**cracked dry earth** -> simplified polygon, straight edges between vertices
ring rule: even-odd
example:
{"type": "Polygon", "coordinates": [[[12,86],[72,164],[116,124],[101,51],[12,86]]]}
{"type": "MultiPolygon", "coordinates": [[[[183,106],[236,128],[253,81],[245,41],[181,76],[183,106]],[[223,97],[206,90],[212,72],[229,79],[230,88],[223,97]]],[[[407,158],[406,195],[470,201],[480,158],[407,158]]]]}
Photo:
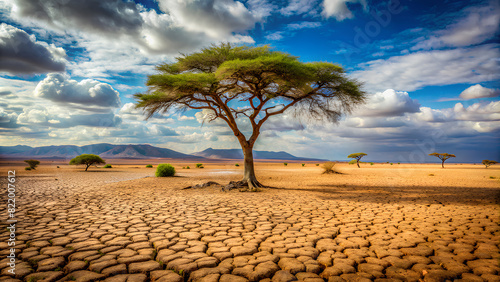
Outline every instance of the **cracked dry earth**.
{"type": "MultiPolygon", "coordinates": [[[[6,224],[2,221],[0,276],[1,281],[167,281],[204,281],[208,282],[275,281],[500,281],[499,252],[500,239],[498,195],[500,190],[495,182],[490,188],[459,188],[426,189],[414,186],[411,194],[403,187],[366,187],[357,189],[344,185],[325,186],[334,178],[341,183],[350,182],[350,176],[320,176],[308,172],[309,177],[319,179],[315,187],[304,187],[296,183],[301,174],[297,172],[283,175],[293,189],[268,189],[260,193],[220,192],[220,188],[214,187],[195,190],[179,190],[194,181],[214,178],[206,175],[193,174],[167,179],[146,178],[152,171],[126,169],[115,172],[100,171],[84,173],[74,170],[41,170],[37,173],[17,176],[17,204],[16,253],[18,258],[14,276],[8,272],[7,259],[8,254],[6,224]]],[[[273,171],[265,171],[260,174],[278,187],[284,180],[272,180],[273,171]]],[[[366,178],[381,176],[365,170],[366,178]]],[[[231,176],[219,180],[226,181],[239,177],[231,176]]],[[[2,205],[2,215],[7,213],[2,205]]],[[[7,185],[3,177],[2,187],[7,185]]]]}

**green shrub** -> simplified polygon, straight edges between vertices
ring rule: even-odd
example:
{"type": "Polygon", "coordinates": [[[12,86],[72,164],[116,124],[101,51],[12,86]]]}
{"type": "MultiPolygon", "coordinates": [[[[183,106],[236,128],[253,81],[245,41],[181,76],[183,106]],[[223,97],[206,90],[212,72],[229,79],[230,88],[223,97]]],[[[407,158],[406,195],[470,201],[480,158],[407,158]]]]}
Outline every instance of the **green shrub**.
{"type": "Polygon", "coordinates": [[[302,167],[306,166],[304,165],[306,164],[302,163],[302,167]]]}
{"type": "Polygon", "coordinates": [[[204,164],[198,163],[196,164],[196,168],[204,168],[203,165],[204,164]]]}
{"type": "Polygon", "coordinates": [[[392,161],[390,164],[391,165],[393,165],[392,161]]]}
{"type": "Polygon", "coordinates": [[[57,168],[60,168],[60,166],[57,166],[57,168]]]}
{"type": "Polygon", "coordinates": [[[241,166],[237,163],[234,165],[237,167],[241,166]]]}
{"type": "Polygon", "coordinates": [[[112,165],[108,164],[107,163],[104,167],[103,165],[103,168],[112,168],[112,165]]]}
{"type": "Polygon", "coordinates": [[[29,160],[24,160],[24,162],[25,162],[29,165],[30,169],[31,169],[35,170],[36,166],[38,166],[40,163],[40,161],[31,159],[29,160]]]}
{"type": "Polygon", "coordinates": [[[434,174],[429,174],[429,176],[434,176],[434,174]]]}
{"type": "Polygon", "coordinates": [[[398,162],[398,166],[400,163],[401,162],[398,162]]]}
{"type": "Polygon", "coordinates": [[[165,177],[174,176],[175,174],[175,168],[170,164],[159,164],[157,167],[157,169],[155,175],[157,177],[165,177]]]}
{"type": "Polygon", "coordinates": [[[491,179],[496,179],[496,177],[492,176],[488,177],[491,179]]]}
{"type": "Polygon", "coordinates": [[[190,169],[190,167],[188,166],[186,166],[186,169],[190,169]]]}
{"type": "Polygon", "coordinates": [[[374,165],[374,163],[372,162],[370,162],[370,165],[374,165]]]}
{"type": "Polygon", "coordinates": [[[316,166],[319,166],[319,164],[316,164],[316,166]]]}
{"type": "Polygon", "coordinates": [[[284,163],[284,166],[287,166],[288,164],[289,163],[284,163]]]}
{"type": "Polygon", "coordinates": [[[147,167],[145,168],[153,168],[153,165],[149,164],[145,166],[147,167]]]}
{"type": "Polygon", "coordinates": [[[29,167],[25,167],[25,168],[26,171],[30,171],[32,169],[29,167]]]}
{"type": "Polygon", "coordinates": [[[358,160],[354,159],[350,161],[349,164],[350,165],[355,164],[358,162],[356,161],[358,160]]]}
{"type": "Polygon", "coordinates": [[[182,169],[186,169],[186,167],[182,167],[182,169]]]}

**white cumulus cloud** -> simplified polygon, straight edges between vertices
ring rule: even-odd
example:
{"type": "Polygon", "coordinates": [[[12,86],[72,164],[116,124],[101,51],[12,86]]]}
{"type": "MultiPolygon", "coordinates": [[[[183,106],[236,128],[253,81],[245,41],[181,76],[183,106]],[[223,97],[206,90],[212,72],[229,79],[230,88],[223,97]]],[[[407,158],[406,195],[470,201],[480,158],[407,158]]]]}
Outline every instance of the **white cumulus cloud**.
{"type": "Polygon", "coordinates": [[[191,0],[160,0],[159,3],[160,8],[171,16],[174,22],[190,31],[207,33],[210,36],[215,38],[231,34],[236,31],[244,31],[253,28],[255,24],[259,19],[254,16],[241,2],[230,0],[213,0],[209,1],[191,0]]]}
{"type": "Polygon", "coordinates": [[[90,79],[86,79],[79,82],[75,80],[73,80],[67,75],[56,73],[49,73],[46,78],[39,83],[35,89],[35,96],[44,98],[59,103],[69,103],[107,107],[117,107],[120,103],[119,93],[108,84],[90,79]]]}
{"type": "Polygon", "coordinates": [[[366,0],[323,0],[322,4],[324,9],[323,10],[322,15],[327,18],[334,17],[338,21],[342,21],[346,19],[350,19],[354,17],[351,11],[347,5],[347,3],[358,3],[362,5],[365,10],[367,10],[367,4],[366,0]]]}
{"type": "Polygon", "coordinates": [[[414,113],[420,111],[420,103],[416,100],[412,99],[407,92],[400,91],[396,91],[392,89],[388,89],[383,92],[378,92],[370,96],[369,94],[367,102],[357,110],[354,115],[369,116],[401,116],[407,113],[414,113]]]}
{"type": "Polygon", "coordinates": [[[480,85],[481,84],[476,84],[466,89],[460,94],[459,98],[466,100],[481,98],[487,98],[496,97],[500,96],[500,89],[492,89],[486,88],[480,85]]]}

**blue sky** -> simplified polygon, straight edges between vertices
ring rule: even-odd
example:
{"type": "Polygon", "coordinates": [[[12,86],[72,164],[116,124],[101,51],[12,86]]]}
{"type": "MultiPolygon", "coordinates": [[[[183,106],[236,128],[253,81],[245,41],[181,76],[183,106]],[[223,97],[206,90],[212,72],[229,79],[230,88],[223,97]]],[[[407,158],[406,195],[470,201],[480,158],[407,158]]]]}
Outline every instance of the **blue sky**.
{"type": "Polygon", "coordinates": [[[165,0],[149,1],[0,0],[0,141],[2,145],[29,145],[34,146],[72,144],[83,145],[96,143],[133,144],[147,143],[189,153],[209,148],[239,148],[239,144],[225,124],[216,122],[202,124],[207,112],[190,111],[154,117],[145,122],[142,113],[134,108],[132,95],[146,90],[144,85],[148,75],[154,73],[154,66],[163,62],[171,62],[181,53],[191,53],[218,42],[252,45],[267,44],[278,50],[297,56],[303,61],[325,61],[337,63],[344,67],[350,76],[362,81],[369,98],[366,104],[336,124],[296,120],[288,113],[270,120],[265,127],[255,149],[285,151],[301,156],[343,160],[351,152],[368,152],[367,160],[402,162],[435,161],[426,154],[436,151],[456,154],[458,162],[479,162],[483,159],[500,159],[499,141],[500,133],[500,46],[499,41],[500,1],[441,1],[295,0],[270,1],[266,0],[165,0]]]}

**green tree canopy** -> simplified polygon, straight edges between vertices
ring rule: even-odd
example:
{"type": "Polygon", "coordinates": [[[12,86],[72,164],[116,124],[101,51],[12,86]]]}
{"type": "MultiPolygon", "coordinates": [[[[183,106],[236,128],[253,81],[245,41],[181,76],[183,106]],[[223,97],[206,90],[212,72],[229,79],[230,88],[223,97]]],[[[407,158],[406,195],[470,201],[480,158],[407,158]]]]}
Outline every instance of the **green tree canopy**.
{"type": "Polygon", "coordinates": [[[497,161],[491,160],[483,160],[482,163],[487,168],[492,165],[498,163],[497,161]]]}
{"type": "Polygon", "coordinates": [[[81,164],[86,165],[85,172],[91,165],[98,164],[105,164],[106,162],[101,158],[97,155],[91,154],[82,154],[70,160],[70,165],[79,165],[81,164]]]}
{"type": "Polygon", "coordinates": [[[355,153],[348,155],[348,158],[352,158],[355,159],[357,164],[358,168],[360,168],[359,162],[361,158],[367,155],[366,153],[355,153]]]}
{"type": "Polygon", "coordinates": [[[453,154],[443,153],[438,153],[434,152],[434,153],[429,154],[429,156],[434,156],[439,158],[442,162],[442,168],[444,168],[444,162],[448,159],[453,157],[457,157],[453,154]]]}
{"type": "Polygon", "coordinates": [[[158,74],[150,75],[147,83],[149,92],[135,95],[138,108],[143,108],[148,118],[157,113],[166,113],[172,109],[193,109],[209,111],[208,121],[220,119],[226,122],[243,148],[245,169],[242,183],[246,183],[250,189],[262,186],[255,177],[253,158],[253,147],[261,132],[261,127],[269,118],[283,113],[292,107],[298,118],[326,119],[335,122],[345,113],[349,113],[354,106],[363,102],[365,95],[357,81],[348,78],[340,66],[324,62],[305,63],[290,54],[274,51],[267,46],[260,47],[234,46],[228,43],[207,48],[195,53],[176,58],[176,62],[157,66],[158,74]],[[237,122],[237,118],[247,118],[253,130],[245,136],[237,122]]]}
{"type": "Polygon", "coordinates": [[[29,160],[24,160],[24,162],[25,162],[29,165],[30,169],[35,169],[37,165],[38,166],[40,163],[40,161],[31,159],[29,160]]]}

